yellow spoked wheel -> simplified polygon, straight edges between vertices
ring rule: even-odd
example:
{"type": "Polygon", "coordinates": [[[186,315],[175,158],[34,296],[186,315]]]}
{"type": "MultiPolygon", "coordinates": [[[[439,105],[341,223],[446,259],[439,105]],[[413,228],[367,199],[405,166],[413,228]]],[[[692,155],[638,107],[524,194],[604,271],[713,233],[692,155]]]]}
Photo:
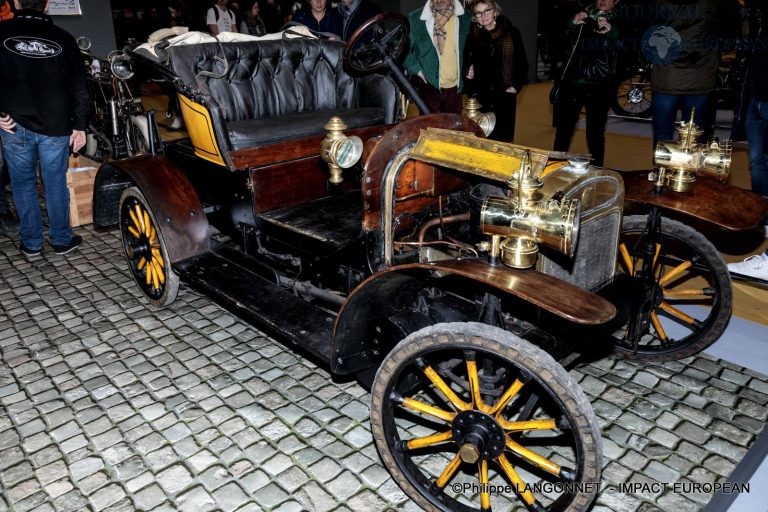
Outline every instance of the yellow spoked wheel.
{"type": "Polygon", "coordinates": [[[120,226],[124,250],[133,277],[142,292],[153,305],[164,306],[171,303],[177,296],[179,285],[178,277],[171,269],[164,240],[154,215],[142,193],[135,186],[124,191],[120,200],[120,226]]]}
{"type": "Polygon", "coordinates": [[[549,354],[507,331],[479,323],[444,323],[425,328],[407,337],[390,352],[377,372],[372,389],[371,421],[375,442],[383,461],[395,480],[414,501],[426,510],[450,511],[527,510],[586,511],[599,489],[601,462],[601,442],[598,424],[591,407],[578,385],[549,354]]]}
{"type": "Polygon", "coordinates": [[[618,270],[630,278],[620,309],[627,311],[625,324],[613,334],[615,352],[624,357],[660,361],[678,359],[700,352],[717,340],[725,329],[732,313],[732,286],[726,263],[712,243],[695,230],[677,221],[661,217],[660,231],[656,236],[647,232],[647,216],[640,215],[624,217],[620,244],[618,270]]]}

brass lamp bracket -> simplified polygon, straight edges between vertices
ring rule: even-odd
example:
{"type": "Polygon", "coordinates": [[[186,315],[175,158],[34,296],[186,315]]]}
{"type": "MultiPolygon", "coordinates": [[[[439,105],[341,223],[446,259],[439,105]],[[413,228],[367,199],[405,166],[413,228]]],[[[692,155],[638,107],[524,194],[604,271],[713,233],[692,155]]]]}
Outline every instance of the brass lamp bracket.
{"type": "Polygon", "coordinates": [[[337,185],[343,182],[343,178],[342,173],[344,169],[351,167],[358,162],[362,154],[363,143],[359,137],[355,136],[349,137],[343,133],[349,127],[338,117],[332,117],[324,127],[327,131],[326,137],[321,144],[321,158],[328,164],[330,173],[329,182],[332,185],[337,185]]]}

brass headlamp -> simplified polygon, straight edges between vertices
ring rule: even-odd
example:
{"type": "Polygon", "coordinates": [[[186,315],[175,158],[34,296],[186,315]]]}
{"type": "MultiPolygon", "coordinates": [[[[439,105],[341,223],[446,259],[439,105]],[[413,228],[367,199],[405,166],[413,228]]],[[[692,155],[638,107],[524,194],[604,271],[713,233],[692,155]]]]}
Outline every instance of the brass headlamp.
{"type": "Polygon", "coordinates": [[[537,244],[542,243],[569,256],[573,256],[578,235],[580,212],[580,203],[577,199],[563,200],[535,200],[535,193],[542,185],[542,181],[532,175],[529,154],[517,174],[517,198],[490,196],[485,199],[480,212],[480,229],[485,234],[491,235],[490,254],[492,260],[499,257],[504,264],[514,268],[528,268],[535,265],[539,249],[537,244]]]}
{"type": "Polygon", "coordinates": [[[327,131],[326,138],[322,141],[321,148],[321,158],[328,164],[330,172],[329,184],[336,185],[343,182],[342,171],[355,165],[361,159],[363,148],[363,141],[357,136],[348,137],[343,132],[349,127],[338,117],[332,117],[324,127],[327,131]]]}
{"type": "Polygon", "coordinates": [[[678,141],[658,141],[654,149],[654,166],[657,170],[651,177],[659,189],[668,186],[672,191],[683,192],[689,191],[696,179],[697,174],[707,175],[722,183],[726,181],[728,177],[732,154],[732,144],[729,139],[721,143],[715,140],[707,144],[696,143],[696,139],[702,135],[703,131],[693,122],[694,111],[692,111],[690,121],[679,121],[676,129],[678,141]]]}
{"type": "Polygon", "coordinates": [[[107,60],[110,64],[110,68],[114,76],[121,80],[129,80],[134,74],[131,58],[116,49],[108,54],[107,60]]]}
{"type": "Polygon", "coordinates": [[[481,104],[474,98],[469,98],[466,102],[463,108],[463,115],[471,119],[478,124],[485,135],[488,137],[495,127],[496,121],[496,115],[492,112],[484,113],[480,112],[481,104]]]}

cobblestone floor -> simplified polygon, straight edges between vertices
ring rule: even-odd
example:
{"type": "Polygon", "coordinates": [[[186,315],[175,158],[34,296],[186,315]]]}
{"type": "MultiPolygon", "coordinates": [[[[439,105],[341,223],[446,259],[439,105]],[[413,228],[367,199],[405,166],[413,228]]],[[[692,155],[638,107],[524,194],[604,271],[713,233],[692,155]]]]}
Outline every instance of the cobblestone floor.
{"type": "MultiPolygon", "coordinates": [[[[28,263],[6,236],[0,240],[0,511],[97,510],[347,511],[417,510],[389,477],[375,452],[368,424],[368,393],[356,383],[334,383],[325,370],[296,355],[195,292],[182,288],[179,299],[169,309],[149,309],[129,279],[116,231],[96,232],[88,228],[77,230],[85,239],[81,252],[65,258],[50,252],[28,263]]],[[[604,487],[594,511],[672,510],[680,512],[700,510],[711,494],[669,490],[627,495],[612,487],[624,482],[715,482],[728,476],[768,419],[768,377],[703,356],[665,364],[642,364],[604,359],[573,372],[590,398],[604,430],[604,487]]]]}

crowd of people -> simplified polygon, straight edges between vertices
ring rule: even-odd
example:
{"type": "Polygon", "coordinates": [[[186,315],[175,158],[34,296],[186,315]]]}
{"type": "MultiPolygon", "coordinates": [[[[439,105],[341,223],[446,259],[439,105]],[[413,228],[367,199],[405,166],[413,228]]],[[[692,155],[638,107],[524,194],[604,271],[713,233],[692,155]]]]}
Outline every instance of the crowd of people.
{"type": "MultiPolygon", "coordinates": [[[[739,0],[753,3],[736,5],[736,0],[651,0],[655,7],[640,16],[628,6],[620,7],[617,0],[597,0],[586,5],[576,0],[557,0],[550,19],[558,36],[558,54],[552,55],[554,86],[550,99],[553,104],[554,150],[568,151],[582,110],[586,111],[586,140],[594,165],[604,164],[606,122],[622,59],[629,51],[637,55],[641,49],[653,63],[651,79],[654,141],[671,139],[679,111],[686,120],[695,109],[695,122],[704,129],[702,141],[713,132],[715,106],[711,103],[719,60],[717,38],[721,37],[724,20],[733,19],[729,10],[741,8],[766,12],[766,0],[739,0]],[[644,32],[654,26],[670,27],[678,45],[663,54],[648,55],[647,50],[659,49],[652,39],[669,35],[644,32]]],[[[464,96],[475,96],[484,110],[497,113],[497,124],[490,137],[498,141],[514,142],[517,99],[529,76],[529,66],[521,34],[511,18],[505,16],[496,0],[426,0],[425,4],[409,14],[409,46],[403,65],[429,111],[460,113],[464,96]]],[[[382,11],[373,0],[305,0],[214,0],[156,0],[138,11],[132,2],[126,2],[116,12],[114,23],[118,46],[145,40],[156,29],[178,26],[217,34],[234,31],[259,36],[279,31],[289,24],[300,24],[325,37],[346,41],[366,21],[382,11]]],[[[761,16],[754,30],[751,62],[743,90],[747,92],[745,121],[753,191],[768,197],[768,41],[762,26],[768,16],[761,16]]],[[[0,133],[5,147],[26,131],[43,136],[67,136],[76,144],[84,127],[80,112],[71,111],[67,127],[51,125],[51,116],[0,115],[0,133]]],[[[7,163],[13,184],[13,194],[21,222],[22,244],[33,255],[42,242],[37,212],[28,213],[22,185],[22,172],[12,156],[7,163]]],[[[11,18],[14,5],[35,11],[43,9],[46,0],[0,0],[11,18]]],[[[51,224],[52,244],[61,247],[71,243],[72,232],[51,224]]],[[[0,220],[4,228],[14,222],[0,181],[0,220]]],[[[49,17],[28,14],[29,24],[23,30],[38,30],[52,24],[49,17]]],[[[16,105],[3,105],[0,111],[15,114],[16,105]]],[[[67,165],[57,163],[56,176],[63,176],[67,165]]],[[[2,82],[8,85],[18,78],[3,74],[2,82]]],[[[49,218],[61,209],[49,205],[49,218]]],[[[74,108],[74,101],[61,102],[74,108]]],[[[43,179],[54,180],[44,171],[43,179]]],[[[74,73],[73,83],[81,78],[74,73]]]]}
{"type": "Polygon", "coordinates": [[[189,30],[207,32],[217,35],[223,32],[232,32],[260,36],[277,32],[290,25],[301,24],[326,37],[347,40],[362,23],[381,12],[380,6],[371,0],[342,0],[333,4],[328,0],[230,0],[157,0],[154,6],[139,9],[131,2],[115,11],[114,26],[118,48],[136,42],[144,42],[153,31],[174,26],[187,26],[189,30]]]}

